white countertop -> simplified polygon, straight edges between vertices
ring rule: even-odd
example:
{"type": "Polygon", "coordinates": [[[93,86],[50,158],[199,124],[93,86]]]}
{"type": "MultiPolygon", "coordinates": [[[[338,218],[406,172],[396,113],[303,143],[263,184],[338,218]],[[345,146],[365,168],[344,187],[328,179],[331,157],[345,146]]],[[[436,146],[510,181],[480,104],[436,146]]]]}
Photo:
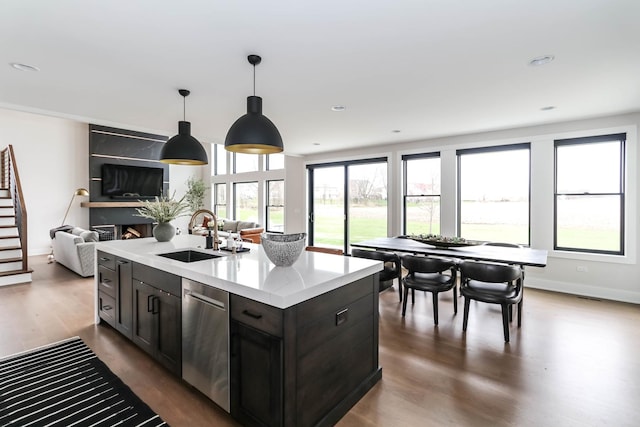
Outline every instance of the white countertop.
{"type": "Polygon", "coordinates": [[[373,274],[383,269],[382,262],[352,257],[304,251],[291,267],[277,267],[269,261],[260,244],[243,243],[250,251],[233,255],[226,251],[214,252],[223,256],[215,259],[186,263],[159,256],[158,254],[190,249],[213,254],[214,250],[204,250],[205,238],[201,236],[185,235],[177,235],[169,242],[158,242],[153,238],[104,241],[96,244],[96,249],[208,285],[282,309],[289,307],[373,274]]]}

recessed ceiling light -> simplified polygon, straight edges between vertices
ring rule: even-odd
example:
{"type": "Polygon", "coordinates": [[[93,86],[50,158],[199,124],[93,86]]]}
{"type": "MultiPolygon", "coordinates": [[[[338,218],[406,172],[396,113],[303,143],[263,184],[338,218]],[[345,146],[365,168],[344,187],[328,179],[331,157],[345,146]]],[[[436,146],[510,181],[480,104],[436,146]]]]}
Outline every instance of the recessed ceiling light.
{"type": "Polygon", "coordinates": [[[401,131],[402,130],[395,129],[390,132],[395,133],[400,133],[401,131]]]}
{"type": "Polygon", "coordinates": [[[312,144],[315,146],[319,146],[321,144],[316,142],[312,144]]]}
{"type": "Polygon", "coordinates": [[[555,59],[554,55],[545,55],[537,57],[529,61],[529,65],[532,66],[539,66],[544,65],[554,60],[555,59]]]}
{"type": "Polygon", "coordinates": [[[556,108],[555,106],[546,106],[539,109],[542,111],[548,111],[552,110],[556,108]]]}
{"type": "Polygon", "coordinates": [[[334,111],[338,112],[346,110],[346,107],[342,105],[335,105],[331,107],[331,110],[334,111]]]}
{"type": "Polygon", "coordinates": [[[25,64],[17,63],[10,63],[9,65],[15,69],[22,71],[39,71],[41,70],[37,67],[25,64]]]}

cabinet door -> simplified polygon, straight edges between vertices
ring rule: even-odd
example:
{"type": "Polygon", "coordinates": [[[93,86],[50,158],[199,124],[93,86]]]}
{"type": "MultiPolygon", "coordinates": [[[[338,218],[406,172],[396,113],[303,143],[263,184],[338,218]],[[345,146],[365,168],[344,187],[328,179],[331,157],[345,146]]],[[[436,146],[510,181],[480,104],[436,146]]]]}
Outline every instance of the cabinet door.
{"type": "Polygon", "coordinates": [[[132,268],[132,263],[128,260],[117,256],[116,261],[117,279],[118,283],[116,297],[116,329],[121,333],[132,340],[133,320],[133,301],[132,268]]]}
{"type": "Polygon", "coordinates": [[[173,372],[181,376],[181,354],[182,350],[181,339],[181,299],[166,292],[156,290],[155,298],[157,299],[156,303],[157,338],[156,347],[157,353],[156,358],[165,366],[173,372]]]}
{"type": "Polygon", "coordinates": [[[158,311],[158,303],[155,299],[155,288],[136,279],[133,283],[133,324],[132,339],[134,343],[153,356],[155,355],[155,339],[156,328],[154,310],[158,311]]]}
{"type": "Polygon", "coordinates": [[[231,414],[243,424],[250,425],[281,426],[283,422],[282,343],[281,339],[264,333],[238,322],[232,320],[231,371],[231,414]]]}

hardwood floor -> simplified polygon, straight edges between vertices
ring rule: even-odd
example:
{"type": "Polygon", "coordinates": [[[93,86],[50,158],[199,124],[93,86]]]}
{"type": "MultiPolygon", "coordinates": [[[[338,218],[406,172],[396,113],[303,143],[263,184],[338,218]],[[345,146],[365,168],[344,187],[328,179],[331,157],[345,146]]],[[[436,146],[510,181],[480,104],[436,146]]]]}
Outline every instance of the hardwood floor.
{"type": "MultiPolygon", "coordinates": [[[[380,363],[383,368],[383,379],[337,424],[342,427],[355,426],[633,426],[640,424],[640,306],[585,298],[526,289],[522,329],[511,326],[511,343],[504,344],[499,306],[471,303],[468,331],[462,334],[462,308],[454,317],[451,293],[440,294],[440,325],[434,328],[430,294],[417,293],[414,307],[409,301],[406,317],[402,318],[397,291],[391,290],[380,295],[380,363]]],[[[34,271],[32,284],[0,287],[0,357],[73,336],[79,335],[113,371],[172,426],[237,426],[229,415],[161,367],[134,345],[107,326],[93,324],[93,278],[83,279],[58,264],[46,264],[46,255],[29,258],[34,271]]]]}

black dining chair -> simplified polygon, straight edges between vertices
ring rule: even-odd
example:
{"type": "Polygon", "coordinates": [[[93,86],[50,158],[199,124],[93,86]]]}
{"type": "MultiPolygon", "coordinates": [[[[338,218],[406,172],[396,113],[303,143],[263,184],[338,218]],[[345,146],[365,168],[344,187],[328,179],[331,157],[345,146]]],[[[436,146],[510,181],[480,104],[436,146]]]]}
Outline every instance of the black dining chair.
{"type": "Polygon", "coordinates": [[[384,263],[384,268],[380,273],[379,282],[380,280],[379,293],[393,286],[394,279],[398,280],[400,302],[402,302],[402,267],[400,257],[396,254],[391,252],[367,250],[353,248],[350,253],[354,257],[364,258],[381,261],[384,263]]]}
{"type": "MultiPolygon", "coordinates": [[[[482,244],[485,246],[490,246],[505,247],[522,249],[524,247],[521,245],[512,243],[498,242],[486,242],[482,244]]],[[[524,283],[525,268],[524,265],[520,265],[522,272],[522,277],[524,283]]]]}
{"type": "Polygon", "coordinates": [[[460,272],[461,294],[465,298],[464,305],[463,332],[467,329],[470,301],[474,300],[482,302],[501,305],[504,337],[505,342],[509,342],[509,324],[512,320],[511,306],[517,303],[518,328],[521,327],[523,291],[522,281],[523,274],[519,265],[494,264],[474,261],[462,261],[458,266],[460,272]]]}
{"type": "Polygon", "coordinates": [[[404,292],[404,299],[402,311],[402,316],[405,317],[409,288],[412,292],[412,304],[415,304],[415,290],[430,292],[432,293],[434,324],[438,326],[438,294],[453,289],[453,294],[454,314],[457,313],[457,290],[456,285],[457,271],[456,267],[457,263],[452,259],[436,258],[413,255],[404,255],[402,258],[402,264],[409,271],[403,280],[404,292]],[[448,271],[448,275],[444,273],[448,271]]]}

